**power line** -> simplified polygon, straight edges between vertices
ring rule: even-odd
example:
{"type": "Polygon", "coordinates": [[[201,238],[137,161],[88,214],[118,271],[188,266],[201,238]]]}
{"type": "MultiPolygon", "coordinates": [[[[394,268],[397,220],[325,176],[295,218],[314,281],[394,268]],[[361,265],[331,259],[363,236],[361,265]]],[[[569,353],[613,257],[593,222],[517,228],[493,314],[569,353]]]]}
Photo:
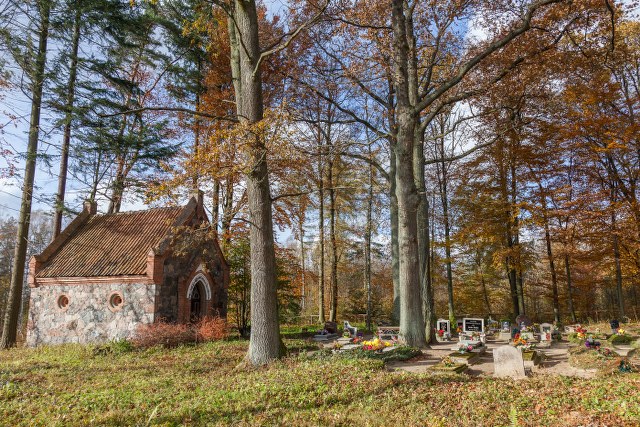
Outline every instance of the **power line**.
{"type": "Polygon", "coordinates": [[[18,199],[21,199],[21,197],[9,192],[2,190],[0,190],[0,192],[14,197],[18,199]]]}
{"type": "Polygon", "coordinates": [[[2,205],[0,203],[0,208],[3,208],[15,211],[16,212],[20,212],[20,210],[18,209],[13,208],[8,206],[2,205]]]}

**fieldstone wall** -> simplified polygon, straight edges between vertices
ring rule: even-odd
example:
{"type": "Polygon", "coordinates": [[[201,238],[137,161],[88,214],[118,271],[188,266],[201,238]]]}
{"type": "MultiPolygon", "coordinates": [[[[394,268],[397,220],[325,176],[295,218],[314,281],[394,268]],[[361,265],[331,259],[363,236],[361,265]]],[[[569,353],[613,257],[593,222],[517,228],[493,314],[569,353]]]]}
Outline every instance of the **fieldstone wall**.
{"type": "Polygon", "coordinates": [[[155,303],[157,286],[145,284],[83,284],[81,285],[42,286],[31,289],[27,335],[27,345],[34,346],[45,344],[80,343],[94,343],[120,339],[130,338],[138,325],[154,322],[155,303]],[[123,298],[123,303],[120,309],[112,310],[109,306],[109,297],[115,291],[120,292],[123,298]],[[69,297],[67,309],[61,309],[58,304],[58,298],[63,294],[69,297]]]}

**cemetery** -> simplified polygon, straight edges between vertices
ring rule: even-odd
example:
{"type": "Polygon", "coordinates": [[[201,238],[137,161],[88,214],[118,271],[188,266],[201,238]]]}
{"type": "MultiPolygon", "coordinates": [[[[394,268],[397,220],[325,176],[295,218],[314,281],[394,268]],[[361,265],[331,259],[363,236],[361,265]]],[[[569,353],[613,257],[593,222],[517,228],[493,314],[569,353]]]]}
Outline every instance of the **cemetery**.
{"type": "Polygon", "coordinates": [[[518,425],[584,425],[585,420],[595,425],[605,419],[617,426],[634,426],[640,418],[640,378],[635,350],[640,334],[640,323],[626,324],[614,331],[605,328],[605,324],[571,325],[561,331],[561,340],[542,338],[557,328],[552,324],[529,325],[537,342],[533,344],[520,337],[516,324],[508,325],[514,334],[509,340],[501,338],[506,325],[492,324],[489,319],[461,318],[461,331],[452,333],[450,341],[436,341],[421,350],[402,345],[396,327],[381,326],[372,333],[358,323],[327,324],[320,328],[283,327],[283,339],[289,353],[282,361],[259,369],[238,369],[246,351],[248,341],[234,336],[204,344],[141,348],[114,342],[100,346],[69,344],[61,346],[11,349],[0,358],[1,406],[7,423],[22,425],[24,410],[34,414],[29,423],[53,425],[183,425],[240,424],[245,425],[383,425],[401,411],[404,425],[434,425],[433,420],[447,419],[454,410],[467,415],[453,426],[506,425],[516,419],[518,425]],[[631,337],[630,345],[618,344],[619,336],[631,337]],[[470,351],[458,349],[458,344],[474,347],[470,351]],[[572,334],[581,334],[582,339],[568,340],[572,334]]]}
{"type": "Polygon", "coordinates": [[[640,0],[421,1],[417,0],[1,0],[0,17],[0,426],[469,426],[640,427],[640,167],[640,101],[640,0]]]}

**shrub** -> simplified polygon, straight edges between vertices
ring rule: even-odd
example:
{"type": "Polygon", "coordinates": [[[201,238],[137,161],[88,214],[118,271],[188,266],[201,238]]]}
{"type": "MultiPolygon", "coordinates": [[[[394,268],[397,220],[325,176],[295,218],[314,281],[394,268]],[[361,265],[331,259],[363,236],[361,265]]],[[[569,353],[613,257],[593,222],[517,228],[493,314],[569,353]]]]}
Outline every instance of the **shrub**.
{"type": "Polygon", "coordinates": [[[196,336],[197,342],[205,342],[225,339],[230,335],[230,327],[225,319],[218,317],[211,317],[207,316],[202,319],[195,325],[196,336]]]}
{"type": "Polygon", "coordinates": [[[610,343],[614,345],[617,344],[628,344],[635,340],[635,338],[629,335],[623,335],[613,334],[609,339],[610,343]]]}
{"type": "Polygon", "coordinates": [[[196,335],[194,329],[184,324],[167,323],[161,321],[155,323],[142,325],[138,326],[132,340],[133,345],[137,348],[149,348],[155,346],[161,346],[167,348],[176,347],[183,344],[192,343],[196,341],[196,335]]]}

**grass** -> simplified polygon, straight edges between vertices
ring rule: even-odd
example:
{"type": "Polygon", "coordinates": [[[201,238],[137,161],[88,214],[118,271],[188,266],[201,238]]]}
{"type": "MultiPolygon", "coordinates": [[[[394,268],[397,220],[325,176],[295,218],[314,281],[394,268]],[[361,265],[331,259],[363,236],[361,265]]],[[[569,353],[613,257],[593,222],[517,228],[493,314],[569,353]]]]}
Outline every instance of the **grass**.
{"type": "Polygon", "coordinates": [[[232,340],[168,349],[153,348],[145,351],[131,351],[120,346],[112,351],[94,351],[94,347],[72,345],[34,349],[14,349],[0,352],[0,424],[13,426],[150,425],[172,426],[181,425],[384,425],[402,420],[403,425],[447,426],[510,425],[510,417],[517,415],[519,425],[564,425],[573,426],[597,423],[620,426],[635,425],[640,417],[640,375],[633,374],[589,380],[555,377],[535,377],[517,382],[488,378],[474,378],[463,375],[431,375],[387,372],[382,360],[367,358],[330,357],[307,357],[305,351],[311,347],[302,340],[286,340],[287,346],[301,351],[300,355],[292,355],[267,367],[251,370],[234,369],[242,360],[247,349],[247,341],[232,340]]]}

